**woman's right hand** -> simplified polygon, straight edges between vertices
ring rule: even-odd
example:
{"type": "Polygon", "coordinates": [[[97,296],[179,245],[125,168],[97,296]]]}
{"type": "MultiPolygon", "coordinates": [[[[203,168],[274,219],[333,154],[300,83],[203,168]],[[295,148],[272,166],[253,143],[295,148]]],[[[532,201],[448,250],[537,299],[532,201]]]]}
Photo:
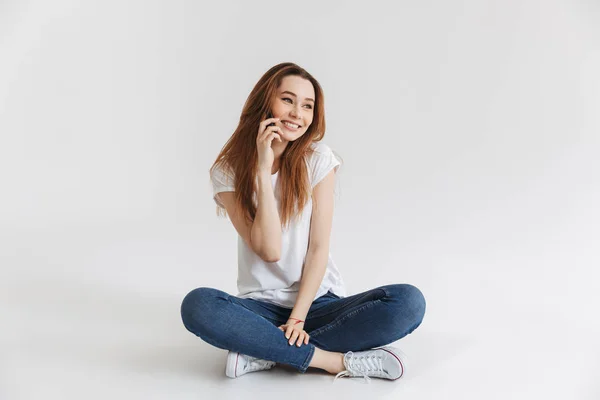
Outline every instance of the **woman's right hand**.
{"type": "Polygon", "coordinates": [[[268,170],[270,174],[274,159],[274,153],[271,146],[272,141],[276,138],[282,143],[281,134],[282,129],[278,125],[270,126],[266,126],[272,123],[279,121],[279,118],[268,118],[260,123],[259,126],[257,138],[258,164],[259,169],[268,170]]]}

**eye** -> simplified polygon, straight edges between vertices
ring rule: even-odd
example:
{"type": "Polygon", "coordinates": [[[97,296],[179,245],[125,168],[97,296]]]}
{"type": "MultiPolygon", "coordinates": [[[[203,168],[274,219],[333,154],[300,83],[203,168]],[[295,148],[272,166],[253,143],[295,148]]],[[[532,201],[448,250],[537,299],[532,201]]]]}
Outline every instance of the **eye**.
{"type": "MultiPolygon", "coordinates": [[[[312,105],[309,104],[305,105],[309,108],[307,109],[311,109],[313,108],[312,105]]],[[[293,102],[291,99],[286,97],[287,98],[282,98],[282,100],[290,100],[290,102],[293,102]]]]}

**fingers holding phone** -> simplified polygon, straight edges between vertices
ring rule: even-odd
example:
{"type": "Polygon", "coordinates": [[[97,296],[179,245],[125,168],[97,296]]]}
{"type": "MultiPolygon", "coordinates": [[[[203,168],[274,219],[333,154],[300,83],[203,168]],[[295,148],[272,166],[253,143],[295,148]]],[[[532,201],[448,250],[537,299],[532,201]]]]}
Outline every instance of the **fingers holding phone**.
{"type": "Polygon", "coordinates": [[[271,146],[274,139],[276,139],[280,142],[282,142],[282,129],[277,124],[280,118],[271,118],[264,119],[259,125],[257,140],[258,162],[260,168],[268,169],[270,171],[274,161],[274,154],[271,146]]]}

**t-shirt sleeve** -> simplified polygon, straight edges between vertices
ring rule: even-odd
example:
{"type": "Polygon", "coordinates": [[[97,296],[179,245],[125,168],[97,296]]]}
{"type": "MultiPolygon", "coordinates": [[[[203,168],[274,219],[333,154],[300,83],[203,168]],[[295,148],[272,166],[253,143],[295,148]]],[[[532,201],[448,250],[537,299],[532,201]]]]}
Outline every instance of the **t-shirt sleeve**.
{"type": "Polygon", "coordinates": [[[221,167],[217,165],[210,173],[210,178],[213,190],[213,199],[218,206],[224,208],[224,206],[220,199],[218,194],[222,192],[235,191],[234,178],[232,174],[224,171],[221,167]]]}
{"type": "Polygon", "coordinates": [[[323,143],[319,143],[315,146],[315,150],[312,156],[311,162],[312,166],[312,172],[311,170],[312,179],[311,186],[314,188],[333,168],[337,172],[341,163],[330,147],[323,143]]]}

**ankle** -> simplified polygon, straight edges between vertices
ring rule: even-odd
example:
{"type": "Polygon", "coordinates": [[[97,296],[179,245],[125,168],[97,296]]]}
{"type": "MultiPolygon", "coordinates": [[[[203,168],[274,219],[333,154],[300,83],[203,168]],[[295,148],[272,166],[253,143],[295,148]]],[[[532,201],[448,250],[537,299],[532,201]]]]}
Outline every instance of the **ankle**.
{"type": "Polygon", "coordinates": [[[333,374],[337,374],[345,370],[345,366],[343,362],[344,354],[342,353],[336,353],[335,357],[332,357],[332,358],[331,362],[326,370],[330,373],[333,374]]]}

